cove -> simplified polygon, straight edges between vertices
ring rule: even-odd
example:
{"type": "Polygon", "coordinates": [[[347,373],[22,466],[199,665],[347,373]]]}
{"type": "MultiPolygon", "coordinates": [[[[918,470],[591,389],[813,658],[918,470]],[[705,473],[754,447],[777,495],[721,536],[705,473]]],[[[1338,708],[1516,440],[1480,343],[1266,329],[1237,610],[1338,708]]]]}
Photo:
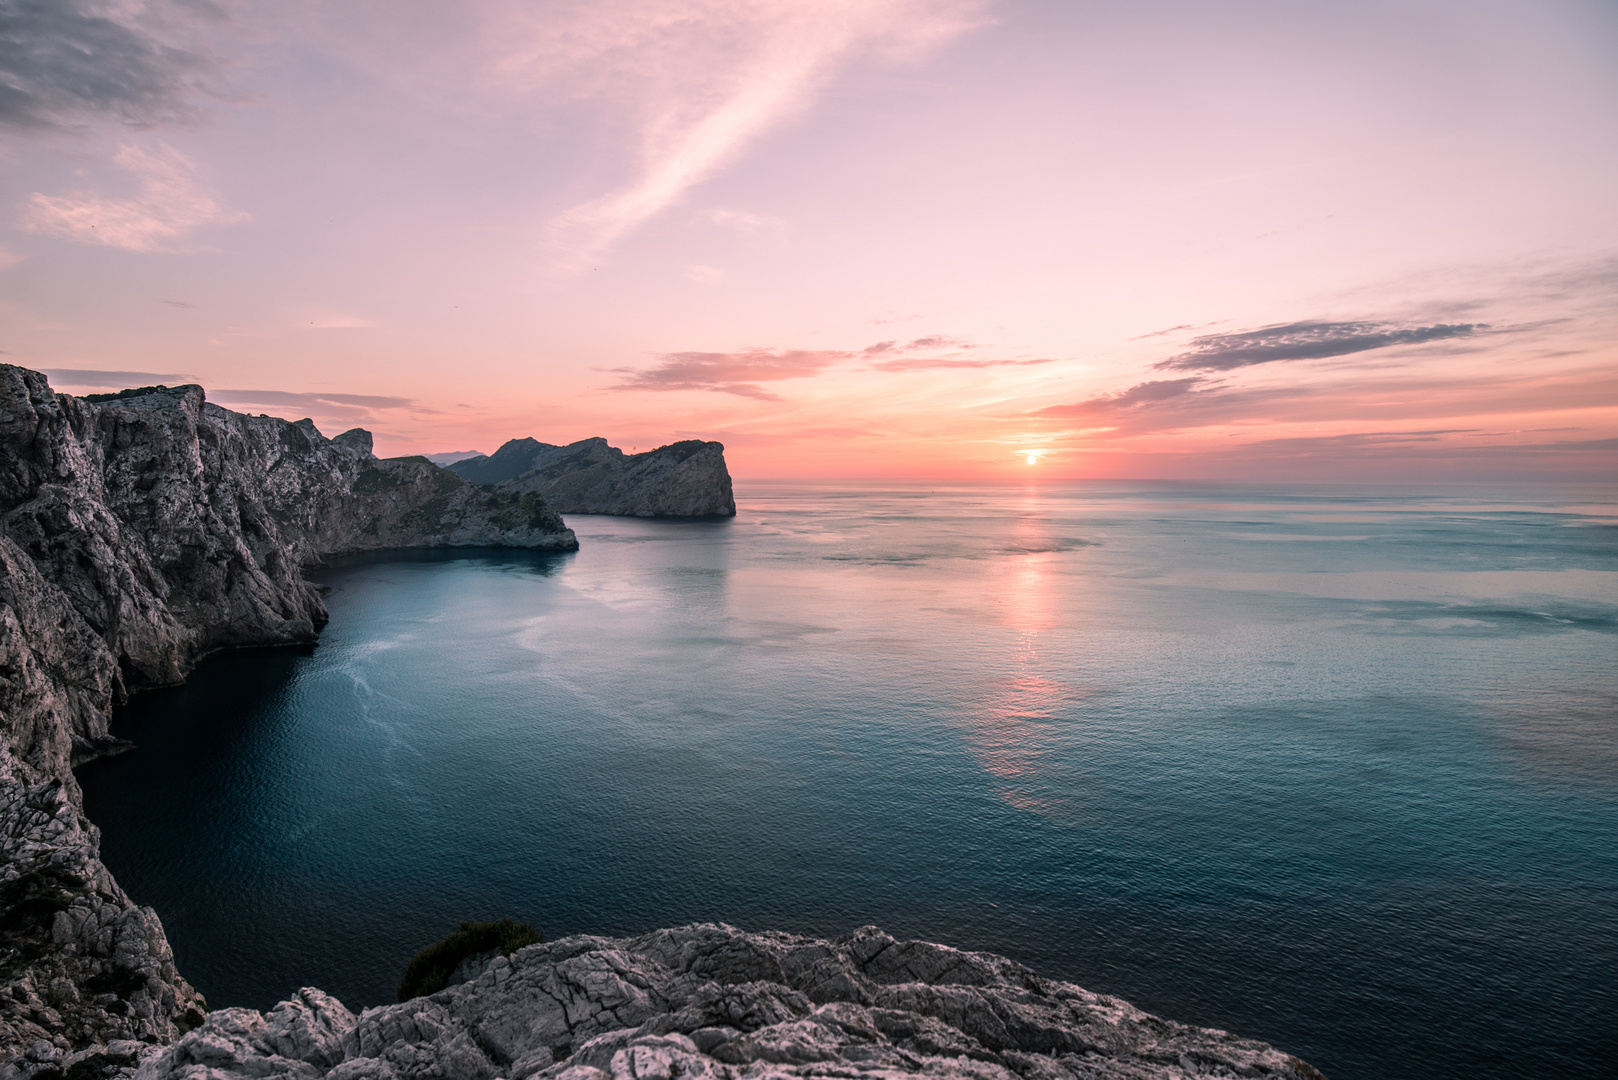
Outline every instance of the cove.
{"type": "Polygon", "coordinates": [[[80,770],[89,815],[104,831],[103,856],[126,890],[161,914],[181,967],[214,1005],[268,1006],[300,985],[322,986],[355,1008],[386,1001],[408,955],[462,919],[515,915],[545,932],[626,934],[699,919],[833,935],[872,922],[893,933],[992,950],[1163,1014],[1270,1040],[1340,1078],[1486,1075],[1526,1052],[1572,1076],[1599,1074],[1601,1019],[1615,1013],[1618,775],[1609,670],[1618,623],[1610,508],[1576,493],[1478,491],[1461,497],[1401,491],[1095,484],[1030,487],[789,485],[747,491],[735,522],[700,523],[569,517],[583,547],[565,556],[458,551],[348,562],[321,570],[333,619],[314,648],[218,654],[186,686],[136,697],[116,725],[139,749],[80,770]]]}

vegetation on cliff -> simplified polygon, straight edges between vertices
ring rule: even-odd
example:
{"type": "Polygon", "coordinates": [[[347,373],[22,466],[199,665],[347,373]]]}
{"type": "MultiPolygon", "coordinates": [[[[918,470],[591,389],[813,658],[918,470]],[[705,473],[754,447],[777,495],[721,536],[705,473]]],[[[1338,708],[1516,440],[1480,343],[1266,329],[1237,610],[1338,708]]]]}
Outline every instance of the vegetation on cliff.
{"type": "Polygon", "coordinates": [[[402,1002],[434,993],[445,988],[456,970],[466,958],[497,951],[504,957],[525,946],[541,943],[543,939],[530,925],[506,917],[496,921],[461,921],[458,929],[439,941],[419,951],[407,964],[397,989],[398,1000],[402,1002]]]}

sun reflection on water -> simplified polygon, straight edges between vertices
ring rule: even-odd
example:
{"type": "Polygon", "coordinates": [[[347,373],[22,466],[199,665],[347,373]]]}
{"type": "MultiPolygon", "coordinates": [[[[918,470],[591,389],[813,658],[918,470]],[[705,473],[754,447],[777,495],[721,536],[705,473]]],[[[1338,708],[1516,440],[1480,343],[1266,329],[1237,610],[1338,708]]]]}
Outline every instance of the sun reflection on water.
{"type": "Polygon", "coordinates": [[[996,619],[1012,638],[998,660],[1004,675],[987,683],[984,697],[962,712],[966,743],[970,754],[996,782],[998,796],[1018,809],[1050,815],[1067,808],[1053,780],[1067,753],[1062,734],[1084,694],[1046,671],[1047,655],[1069,614],[1064,610],[1063,597],[1070,606],[1075,598],[1074,582],[1066,564],[1071,558],[1037,491],[1030,490],[1022,501],[1011,533],[1008,559],[997,576],[996,619]]]}

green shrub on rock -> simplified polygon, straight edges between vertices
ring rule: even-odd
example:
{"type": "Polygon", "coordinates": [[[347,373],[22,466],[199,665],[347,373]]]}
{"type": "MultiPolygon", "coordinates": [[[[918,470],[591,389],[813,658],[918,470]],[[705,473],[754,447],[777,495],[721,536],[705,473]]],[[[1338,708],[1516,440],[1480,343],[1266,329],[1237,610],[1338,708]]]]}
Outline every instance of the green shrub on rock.
{"type": "Polygon", "coordinates": [[[542,936],[530,926],[507,917],[496,921],[483,922],[463,921],[455,932],[418,952],[407,964],[397,989],[398,1000],[402,1002],[442,990],[458,966],[468,957],[497,950],[506,956],[523,947],[542,942],[542,936]]]}

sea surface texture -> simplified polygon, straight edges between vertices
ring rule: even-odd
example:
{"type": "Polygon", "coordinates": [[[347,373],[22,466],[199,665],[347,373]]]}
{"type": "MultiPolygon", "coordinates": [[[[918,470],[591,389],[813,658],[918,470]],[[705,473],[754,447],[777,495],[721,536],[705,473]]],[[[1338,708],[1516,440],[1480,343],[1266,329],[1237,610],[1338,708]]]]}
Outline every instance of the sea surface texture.
{"type": "Polygon", "coordinates": [[[89,815],[104,831],[103,858],[135,900],[157,907],[183,971],[216,1006],[268,1007],[301,985],[320,986],[356,1008],[388,1001],[405,960],[465,918],[520,917],[551,937],[581,932],[621,935],[698,920],[835,935],[872,922],[893,933],[997,952],[1161,1014],[1274,1042],[1338,1079],[1610,1076],[1618,988],[1618,517],[1611,488],[1328,488],[1102,483],[1000,486],[876,484],[739,485],[735,520],[703,522],[568,517],[583,546],[574,554],[439,552],[323,570],[332,620],[317,647],[222,654],[202,664],[188,687],[138,696],[113,727],[140,748],[80,770],[89,815]]]}

